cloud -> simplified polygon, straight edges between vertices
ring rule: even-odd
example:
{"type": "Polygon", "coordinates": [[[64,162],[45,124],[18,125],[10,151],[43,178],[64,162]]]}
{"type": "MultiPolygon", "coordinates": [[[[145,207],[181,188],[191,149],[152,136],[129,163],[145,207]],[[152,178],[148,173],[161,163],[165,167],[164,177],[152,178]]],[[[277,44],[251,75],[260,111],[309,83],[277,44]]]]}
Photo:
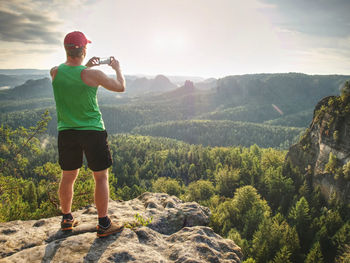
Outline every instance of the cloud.
{"type": "Polygon", "coordinates": [[[69,3],[66,1],[59,1],[49,0],[45,1],[39,0],[11,0],[13,1],[0,0],[0,37],[1,41],[10,42],[17,42],[27,44],[37,44],[56,45],[61,44],[64,33],[61,32],[60,28],[63,24],[63,20],[59,19],[62,8],[64,4],[64,8],[68,8],[72,5],[76,6],[78,1],[72,1],[69,3]]]}
{"type": "Polygon", "coordinates": [[[90,5],[97,0],[10,0],[0,0],[0,37],[1,41],[10,42],[15,42],[35,44],[43,44],[54,45],[61,44],[64,34],[62,28],[64,25],[62,18],[72,10],[78,10],[83,6],[90,5]]]}
{"type": "Polygon", "coordinates": [[[350,35],[350,15],[349,17],[350,4],[350,0],[334,0],[330,1],[326,0],[292,0],[294,1],[286,0],[259,0],[269,5],[270,8],[266,8],[264,11],[268,13],[273,23],[281,27],[307,34],[329,37],[345,37],[350,35]],[[274,5],[274,9],[270,7],[274,5]]]}
{"type": "Polygon", "coordinates": [[[61,33],[53,31],[52,29],[56,23],[49,18],[43,15],[38,14],[34,14],[30,12],[24,13],[16,13],[9,11],[0,9],[0,37],[2,41],[13,42],[33,43],[44,44],[59,44],[62,37],[61,33]]]}

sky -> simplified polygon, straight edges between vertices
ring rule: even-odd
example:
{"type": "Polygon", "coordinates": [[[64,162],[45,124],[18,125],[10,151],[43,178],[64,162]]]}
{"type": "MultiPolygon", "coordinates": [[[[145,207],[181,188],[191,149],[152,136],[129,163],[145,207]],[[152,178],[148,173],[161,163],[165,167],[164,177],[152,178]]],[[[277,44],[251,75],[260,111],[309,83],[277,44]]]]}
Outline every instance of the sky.
{"type": "MultiPolygon", "coordinates": [[[[350,17],[348,13],[350,6],[350,0],[187,0],[0,0],[0,69],[23,68],[48,69],[65,61],[65,53],[62,40],[67,33],[78,30],[83,32],[92,43],[88,44],[87,59],[93,56],[107,57],[112,56],[119,60],[123,73],[130,75],[136,74],[155,75],[159,74],[172,75],[211,77],[219,78],[224,76],[258,73],[299,72],[310,74],[343,74],[350,75],[350,17]]],[[[99,66],[103,71],[110,72],[109,66],[99,66]]]]}

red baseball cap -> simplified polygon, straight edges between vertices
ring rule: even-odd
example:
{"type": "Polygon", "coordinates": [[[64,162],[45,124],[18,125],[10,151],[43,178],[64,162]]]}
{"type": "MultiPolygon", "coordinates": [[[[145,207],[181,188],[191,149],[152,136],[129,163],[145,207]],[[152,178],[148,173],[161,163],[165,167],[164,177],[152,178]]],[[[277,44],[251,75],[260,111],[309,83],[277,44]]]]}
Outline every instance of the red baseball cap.
{"type": "Polygon", "coordinates": [[[83,33],[79,31],[73,31],[75,32],[68,33],[65,37],[64,41],[64,45],[66,49],[70,49],[79,48],[87,45],[87,43],[91,43],[91,41],[87,39],[83,33]]]}

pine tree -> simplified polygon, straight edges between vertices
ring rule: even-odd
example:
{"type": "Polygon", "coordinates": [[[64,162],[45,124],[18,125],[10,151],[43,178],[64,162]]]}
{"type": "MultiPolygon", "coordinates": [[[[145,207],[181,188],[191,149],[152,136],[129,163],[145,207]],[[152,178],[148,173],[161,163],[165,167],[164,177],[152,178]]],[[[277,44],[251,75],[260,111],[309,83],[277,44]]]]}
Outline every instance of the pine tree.
{"type": "Polygon", "coordinates": [[[291,255],[291,253],[285,245],[276,255],[273,261],[273,263],[292,263],[290,259],[291,255]]]}
{"type": "Polygon", "coordinates": [[[31,180],[26,187],[24,195],[24,201],[28,202],[31,211],[34,212],[37,207],[38,207],[37,198],[36,188],[33,182],[31,180]]]}
{"type": "Polygon", "coordinates": [[[306,258],[305,263],[323,263],[324,261],[320,246],[321,245],[317,242],[309,252],[306,258]]]}
{"type": "Polygon", "coordinates": [[[311,219],[309,205],[307,201],[304,197],[301,197],[299,201],[296,204],[291,210],[289,216],[292,222],[295,226],[300,240],[300,244],[304,251],[307,251],[309,242],[312,238],[310,231],[310,227],[311,219]]]}

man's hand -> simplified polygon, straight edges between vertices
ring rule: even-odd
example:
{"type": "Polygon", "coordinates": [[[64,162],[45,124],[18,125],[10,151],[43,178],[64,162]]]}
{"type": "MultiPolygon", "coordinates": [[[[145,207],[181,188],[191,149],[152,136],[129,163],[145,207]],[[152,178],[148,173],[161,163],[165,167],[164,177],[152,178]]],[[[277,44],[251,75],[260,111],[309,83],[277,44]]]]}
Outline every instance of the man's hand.
{"type": "Polygon", "coordinates": [[[98,66],[100,64],[99,62],[99,58],[97,57],[92,57],[86,64],[85,66],[90,67],[98,66]]]}
{"type": "Polygon", "coordinates": [[[111,57],[111,63],[108,65],[111,66],[114,70],[119,71],[120,71],[120,66],[119,61],[112,56],[111,57]]]}

